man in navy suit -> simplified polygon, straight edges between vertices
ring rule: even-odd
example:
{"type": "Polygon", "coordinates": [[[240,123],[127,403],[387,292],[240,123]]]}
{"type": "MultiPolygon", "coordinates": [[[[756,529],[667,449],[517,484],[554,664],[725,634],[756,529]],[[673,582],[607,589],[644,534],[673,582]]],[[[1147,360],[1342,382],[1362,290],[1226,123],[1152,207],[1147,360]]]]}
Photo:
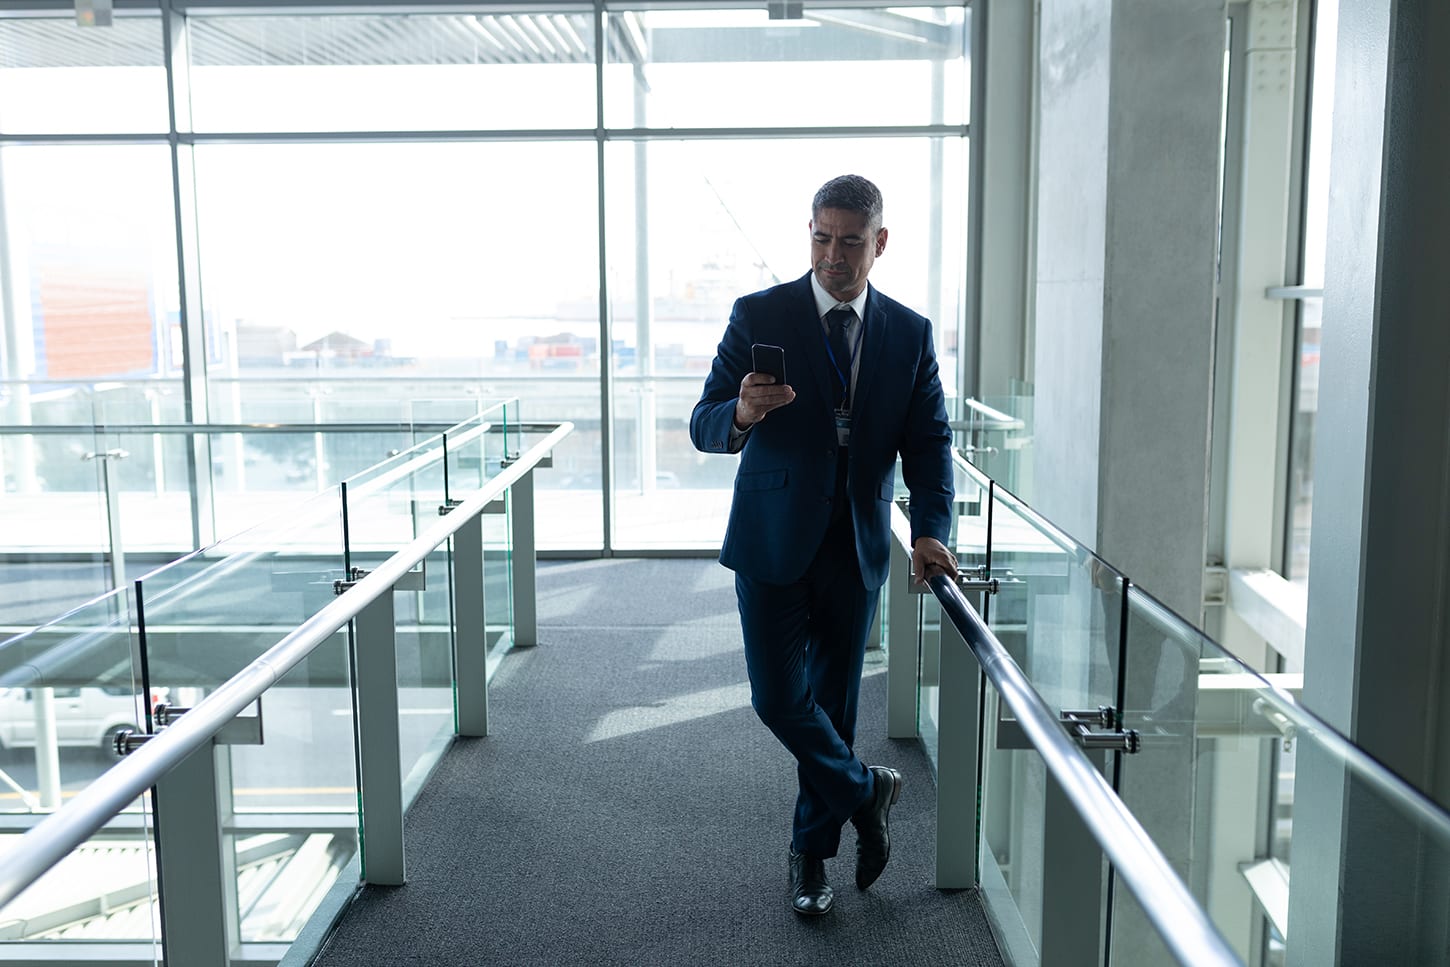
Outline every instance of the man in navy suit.
{"type": "Polygon", "coordinates": [[[691,420],[691,439],[701,451],[741,454],[720,562],[735,571],[747,669],[756,713],[797,760],[799,785],[789,857],[791,907],[801,915],[825,914],[834,901],[823,864],[836,855],[845,821],[857,827],[856,886],[864,890],[880,875],[889,857],[889,810],[901,793],[902,777],[893,767],[864,765],[852,750],[866,640],[888,569],[891,511],[897,455],[909,494],[914,580],[939,572],[956,574],[956,560],[947,547],[953,496],[950,434],[929,321],[868,285],[867,275],[887,244],[879,189],[861,176],[845,175],[825,183],[812,199],[810,272],[796,280],[738,299],[691,420]],[[784,348],[786,384],[752,370],[752,345],[759,343],[784,348]]]}

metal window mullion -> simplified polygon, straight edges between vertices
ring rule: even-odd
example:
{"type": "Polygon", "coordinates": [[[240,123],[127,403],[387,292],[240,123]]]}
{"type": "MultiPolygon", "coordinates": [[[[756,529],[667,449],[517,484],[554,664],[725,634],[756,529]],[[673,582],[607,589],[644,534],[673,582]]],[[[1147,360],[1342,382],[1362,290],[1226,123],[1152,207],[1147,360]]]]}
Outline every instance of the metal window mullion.
{"type": "MultiPolygon", "coordinates": [[[[204,337],[202,317],[195,176],[193,146],[183,140],[183,130],[190,130],[190,92],[186,18],[169,0],[162,3],[163,51],[168,97],[168,132],[178,275],[179,318],[181,334],[182,376],[185,421],[193,424],[209,422],[210,415],[207,398],[204,337]]],[[[200,434],[191,437],[186,452],[191,511],[192,546],[199,548],[215,540],[211,469],[211,438],[200,434]]]]}
{"type": "Polygon", "coordinates": [[[596,95],[597,230],[599,286],[600,390],[600,424],[602,511],[603,515],[602,548],[606,556],[612,555],[614,506],[613,481],[613,459],[614,429],[612,423],[613,380],[609,317],[606,199],[605,144],[607,139],[605,124],[605,59],[607,55],[604,1],[596,0],[594,12],[596,95]]]}
{"type": "Polygon", "coordinates": [[[389,590],[372,601],[354,618],[357,646],[355,687],[357,692],[356,738],[358,747],[361,830],[364,881],[371,884],[398,885],[404,883],[403,827],[394,592],[389,590]]]}

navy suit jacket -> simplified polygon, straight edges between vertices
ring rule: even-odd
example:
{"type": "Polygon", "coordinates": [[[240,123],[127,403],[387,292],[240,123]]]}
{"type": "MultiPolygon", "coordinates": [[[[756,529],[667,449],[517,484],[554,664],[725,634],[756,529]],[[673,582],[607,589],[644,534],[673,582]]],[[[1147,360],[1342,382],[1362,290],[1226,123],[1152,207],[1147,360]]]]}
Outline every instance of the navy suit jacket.
{"type": "MultiPolygon", "coordinates": [[[[751,369],[751,344],[759,342],[784,347],[787,381],[797,393],[792,403],[771,412],[751,429],[744,443],[720,562],[745,576],[775,584],[793,583],[806,573],[830,522],[839,455],[833,409],[840,396],[840,381],[829,358],[808,272],[802,278],[738,299],[689,425],[693,444],[703,452],[729,452],[730,431],[741,381],[751,369]]],[[[884,585],[889,567],[890,513],[898,453],[909,493],[912,541],[924,535],[947,543],[953,502],[951,440],[929,320],[869,287],[853,408],[847,486],[861,575],[868,591],[884,585]]]]}

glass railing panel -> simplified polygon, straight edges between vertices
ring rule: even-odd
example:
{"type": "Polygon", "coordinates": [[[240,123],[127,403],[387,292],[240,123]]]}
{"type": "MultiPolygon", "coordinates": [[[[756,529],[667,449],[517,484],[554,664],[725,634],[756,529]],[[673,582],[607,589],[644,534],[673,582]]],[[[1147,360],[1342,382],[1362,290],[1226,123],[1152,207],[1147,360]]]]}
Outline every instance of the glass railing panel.
{"type": "MultiPolygon", "coordinates": [[[[1327,963],[1324,936],[1354,937],[1344,949],[1362,956],[1366,931],[1389,963],[1435,963],[1445,959],[1446,943],[1441,912],[1450,904],[1450,818],[1304,709],[1297,700],[1302,674],[1259,674],[1136,587],[1130,593],[1123,726],[1140,732],[1141,752],[1123,757],[1120,795],[1220,929],[1249,964],[1327,963]]],[[[1113,911],[1113,966],[1160,963],[1163,950],[1136,904],[1120,895],[1113,911]]]]}
{"type": "Polygon", "coordinates": [[[948,401],[948,414],[953,428],[956,447],[963,456],[999,485],[1020,496],[1031,496],[1030,463],[1032,396],[1011,396],[953,399],[948,401]]]}
{"type": "Polygon", "coordinates": [[[1018,940],[1010,946],[1019,964],[1025,955],[1027,964],[1038,964],[1043,938],[1043,894],[1047,866],[1045,828],[1047,807],[1046,790],[1049,777],[1041,756],[1022,737],[995,688],[988,684],[983,696],[982,779],[980,790],[980,833],[979,878],[984,904],[1002,934],[1018,940]]]}
{"type": "MultiPolygon", "coordinates": [[[[183,553],[197,545],[193,538],[192,483],[188,466],[191,435],[180,433],[107,433],[110,441],[105,471],[119,517],[119,532],[125,553],[137,553],[156,552],[183,553]]],[[[224,469],[213,464],[213,479],[220,479],[224,469]]]]}
{"type": "Polygon", "coordinates": [[[943,618],[941,607],[933,594],[913,595],[912,602],[918,609],[919,630],[918,647],[919,663],[917,705],[917,733],[927,757],[935,769],[939,761],[940,663],[941,633],[943,618]]]}
{"type": "MultiPolygon", "coordinates": [[[[70,433],[0,434],[0,464],[4,497],[0,502],[0,534],[4,535],[5,550],[13,553],[27,550],[109,552],[108,523],[105,477],[110,460],[102,455],[120,445],[108,434],[90,429],[77,429],[70,433]]],[[[36,620],[54,616],[54,608],[36,620]]]]}
{"type": "MultiPolygon", "coordinates": [[[[950,543],[958,559],[959,568],[974,572],[988,564],[988,512],[990,508],[989,482],[958,459],[954,464],[954,488],[955,500],[950,543]]],[[[917,707],[918,715],[918,733],[929,758],[935,764],[937,757],[941,610],[934,596],[928,592],[920,594],[920,640],[917,707]]],[[[908,496],[898,472],[897,498],[908,496]]],[[[969,599],[980,602],[975,593],[969,599]]]]}
{"type": "Polygon", "coordinates": [[[345,628],[319,645],[310,656],[281,677],[261,698],[263,743],[226,745],[221,776],[223,808],[230,812],[221,818],[224,853],[233,859],[226,872],[234,880],[239,936],[244,943],[291,943],[357,853],[360,821],[355,745],[355,719],[348,634],[345,628]]]}
{"type": "Polygon", "coordinates": [[[337,597],[334,582],[345,578],[340,492],[336,487],[292,504],[288,512],[157,569],[138,582],[151,686],[185,691],[185,706],[233,676],[337,597]]]}
{"type": "Polygon", "coordinates": [[[501,469],[506,455],[519,450],[521,438],[518,426],[517,401],[508,400],[495,402],[471,417],[458,423],[447,431],[447,478],[450,498],[460,500],[479,489],[501,469]]]}
{"type": "MultiPolygon", "coordinates": [[[[0,838],[0,862],[25,831],[83,789],[117,761],[113,739],[120,730],[146,731],[146,710],[135,659],[138,653],[131,593],[122,588],[0,645],[0,812],[7,816],[0,838]]],[[[155,944],[157,913],[150,815],[145,798],[136,801],[0,911],[0,960],[7,960],[6,945],[18,943],[56,945],[55,962],[67,960],[59,945],[78,940],[155,944]]]]}
{"type": "MultiPolygon", "coordinates": [[[[1125,583],[1121,576],[1001,487],[992,488],[989,572],[1000,588],[983,603],[986,623],[1053,711],[1088,713],[1117,705],[1117,671],[1125,583]]],[[[990,687],[984,711],[982,811],[982,878],[1003,901],[993,906],[999,920],[1011,920],[1014,934],[1029,938],[1032,949],[1042,949],[1048,776],[1043,762],[990,687]]]]}
{"type": "Polygon", "coordinates": [[[32,630],[0,643],[0,812],[42,813],[52,811],[116,761],[112,740],[119,730],[145,731],[147,711],[136,663],[137,650],[131,592],[124,588],[97,599],[32,630]]]}
{"type": "MultiPolygon", "coordinates": [[[[1257,792],[1272,756],[1276,733],[1252,728],[1251,702],[1240,704],[1263,683],[1253,675],[1236,682],[1248,691],[1237,692],[1224,673],[1241,668],[1237,662],[1218,661],[1219,652],[1207,637],[1134,586],[1129,594],[1124,681],[1123,727],[1140,733],[1140,752],[1123,756],[1116,786],[1122,799],[1200,903],[1206,904],[1216,872],[1219,892],[1228,884],[1245,900],[1241,879],[1233,866],[1254,854],[1262,825],[1257,792]],[[1246,848],[1232,859],[1230,868],[1216,870],[1213,855],[1197,852],[1212,836],[1214,822],[1198,809],[1212,810],[1217,775],[1223,777],[1225,793],[1241,782],[1247,782],[1223,804],[1220,817],[1236,827],[1223,833],[1246,848]]],[[[1170,962],[1170,955],[1135,898],[1119,889],[1113,899],[1111,964],[1117,966],[1170,962]]]]}
{"type": "Polygon", "coordinates": [[[1062,710],[1085,710],[1117,705],[1117,676],[1125,583],[1123,577],[1081,544],[1059,530],[1002,487],[994,487],[991,512],[991,576],[999,581],[999,591],[987,600],[986,622],[1050,707],[1062,710]]]}
{"type": "MultiPolygon", "coordinates": [[[[238,906],[235,913],[243,940],[287,940],[306,917],[298,909],[320,897],[355,848],[358,822],[352,723],[353,709],[347,632],[345,628],[328,639],[261,697],[263,744],[228,744],[221,747],[220,789],[224,814],[218,818],[238,906]]],[[[341,494],[336,487],[294,503],[288,512],[164,567],[138,581],[150,683],[178,706],[190,707],[269,650],[301,624],[337,598],[335,582],[345,577],[341,494]]]]}
{"type": "MultiPolygon", "coordinates": [[[[399,583],[393,595],[399,700],[399,727],[401,766],[404,777],[417,768],[441,735],[453,733],[451,643],[452,628],[451,561],[447,542],[434,550],[399,583]]],[[[348,567],[371,571],[438,522],[446,499],[444,481],[444,434],[431,434],[418,444],[344,482],[348,567]]]]}
{"type": "Polygon", "coordinates": [[[251,432],[209,435],[214,487],[217,493],[219,533],[232,533],[241,528],[227,529],[234,521],[246,526],[294,503],[298,495],[316,492],[367,470],[414,445],[428,433],[417,433],[406,423],[387,430],[354,430],[322,424],[315,429],[259,428],[251,432]]]}
{"type": "MultiPolygon", "coordinates": [[[[537,435],[521,433],[517,400],[500,402],[449,432],[449,495],[452,500],[465,499],[495,475],[537,435]]],[[[512,643],[511,547],[508,508],[511,495],[498,501],[485,510],[481,518],[484,546],[484,582],[483,590],[485,625],[489,654],[495,656],[512,643]]]]}
{"type": "MultiPolygon", "coordinates": [[[[110,448],[106,435],[86,428],[62,434],[0,433],[0,540],[7,558],[0,566],[0,640],[32,628],[70,609],[77,607],[127,581],[122,569],[113,567],[105,477],[110,461],[95,457],[110,448]],[[62,560],[54,552],[66,554],[62,560]]],[[[6,407],[0,402],[0,422],[5,418],[6,407]]]]}

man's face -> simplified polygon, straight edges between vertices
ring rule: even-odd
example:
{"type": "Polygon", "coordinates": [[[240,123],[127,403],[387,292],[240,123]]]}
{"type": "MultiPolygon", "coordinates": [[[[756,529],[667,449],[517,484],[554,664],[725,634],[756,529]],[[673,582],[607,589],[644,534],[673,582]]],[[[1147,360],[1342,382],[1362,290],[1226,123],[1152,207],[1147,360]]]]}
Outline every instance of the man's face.
{"type": "Polygon", "coordinates": [[[888,232],[883,228],[872,231],[865,216],[857,212],[823,207],[810,222],[812,263],[815,276],[825,290],[841,302],[851,301],[864,290],[869,272],[875,260],[884,251],[888,232]]]}

